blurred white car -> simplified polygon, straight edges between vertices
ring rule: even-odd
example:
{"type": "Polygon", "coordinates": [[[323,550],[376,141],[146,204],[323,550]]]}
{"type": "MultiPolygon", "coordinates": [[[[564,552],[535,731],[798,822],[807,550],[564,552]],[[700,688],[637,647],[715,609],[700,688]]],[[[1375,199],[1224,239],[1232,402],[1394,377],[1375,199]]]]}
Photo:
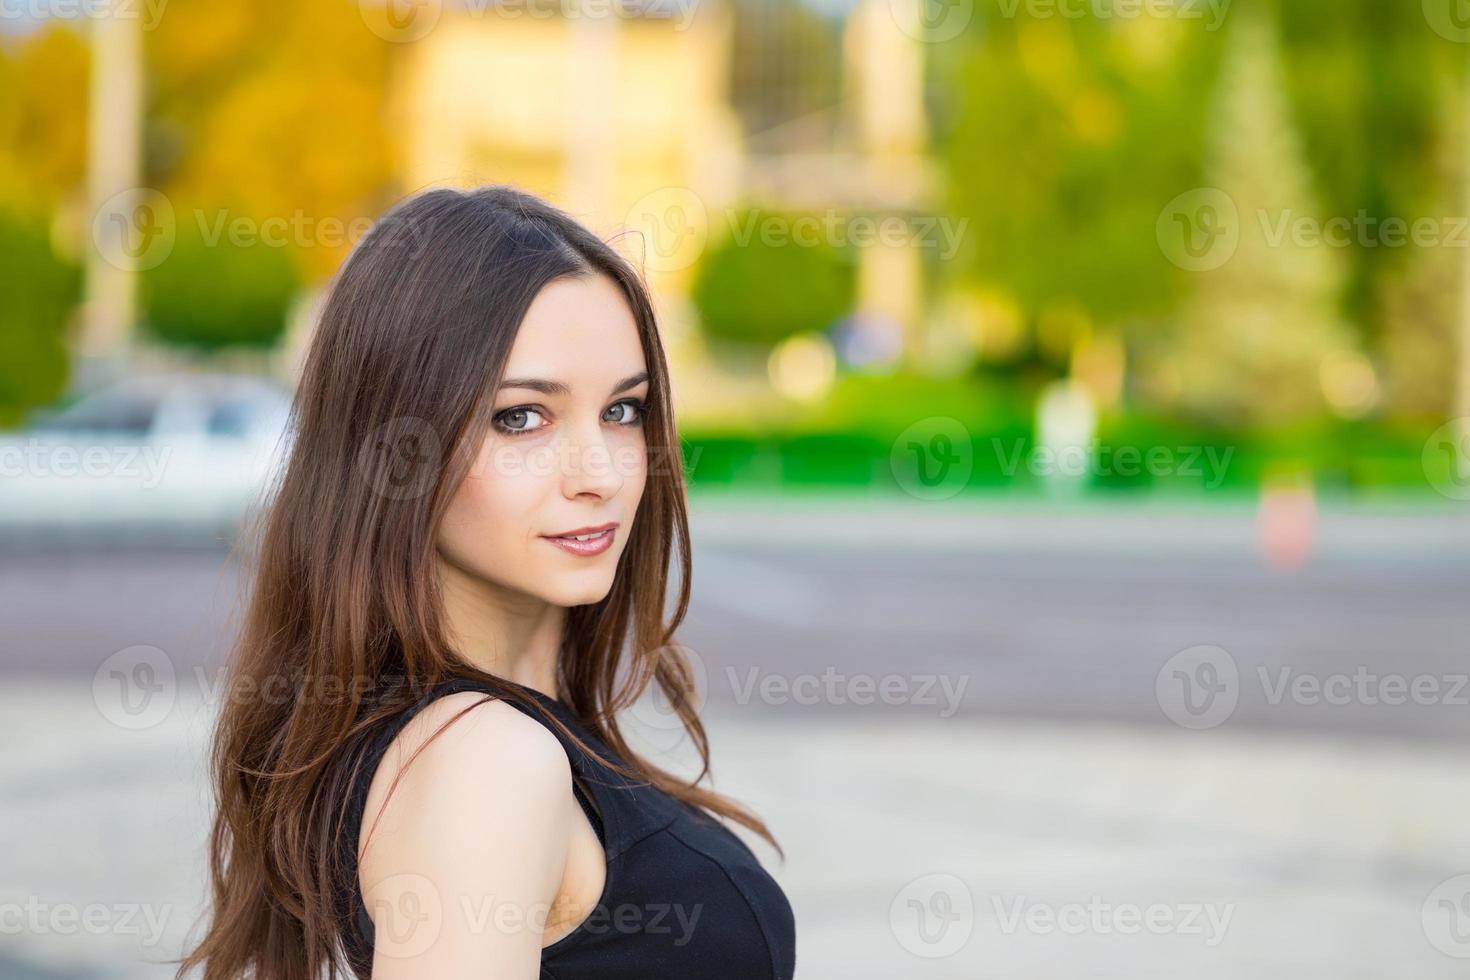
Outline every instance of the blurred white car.
{"type": "Polygon", "coordinates": [[[0,435],[0,528],[25,538],[31,530],[87,532],[124,529],[229,532],[261,497],[288,449],[289,389],[264,378],[223,374],[179,374],[132,378],[91,394],[64,410],[44,416],[23,432],[0,435]]]}

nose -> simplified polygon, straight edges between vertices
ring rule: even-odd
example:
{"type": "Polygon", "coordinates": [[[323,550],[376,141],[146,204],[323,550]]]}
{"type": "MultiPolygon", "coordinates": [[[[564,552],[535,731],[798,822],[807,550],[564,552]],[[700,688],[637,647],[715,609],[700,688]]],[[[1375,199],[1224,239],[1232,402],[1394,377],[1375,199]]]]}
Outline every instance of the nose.
{"type": "Polygon", "coordinates": [[[561,465],[561,478],[564,495],[570,500],[588,494],[603,499],[609,498],[621,490],[625,477],[619,472],[600,425],[594,425],[583,427],[569,434],[563,445],[561,465]]]}

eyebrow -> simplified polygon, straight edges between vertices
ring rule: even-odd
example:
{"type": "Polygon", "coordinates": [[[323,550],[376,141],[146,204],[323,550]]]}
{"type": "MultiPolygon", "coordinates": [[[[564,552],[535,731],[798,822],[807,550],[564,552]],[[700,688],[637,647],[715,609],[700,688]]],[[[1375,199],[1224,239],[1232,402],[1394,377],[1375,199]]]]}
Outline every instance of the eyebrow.
{"type": "MultiPolygon", "coordinates": [[[[530,378],[512,378],[501,382],[500,389],[519,388],[538,391],[548,395],[566,396],[570,394],[569,386],[559,381],[530,378]]],[[[641,372],[617,382],[610,394],[617,394],[632,388],[650,378],[647,372],[641,372]]]]}

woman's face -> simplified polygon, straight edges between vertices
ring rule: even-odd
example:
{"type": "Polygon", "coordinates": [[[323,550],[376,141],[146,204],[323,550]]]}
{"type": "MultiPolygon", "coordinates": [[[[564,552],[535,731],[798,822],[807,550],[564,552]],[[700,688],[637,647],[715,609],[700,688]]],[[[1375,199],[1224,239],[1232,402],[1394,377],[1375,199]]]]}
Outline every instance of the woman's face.
{"type": "Polygon", "coordinates": [[[451,502],[437,537],[440,556],[457,572],[492,585],[563,606],[595,603],[608,594],[647,480],[642,406],[649,392],[647,369],[636,321],[618,285],[602,274],[551,282],[538,293],[519,328],[499,390],[493,395],[492,422],[475,464],[451,502]],[[557,536],[611,525],[611,530],[584,543],[557,536]]]}

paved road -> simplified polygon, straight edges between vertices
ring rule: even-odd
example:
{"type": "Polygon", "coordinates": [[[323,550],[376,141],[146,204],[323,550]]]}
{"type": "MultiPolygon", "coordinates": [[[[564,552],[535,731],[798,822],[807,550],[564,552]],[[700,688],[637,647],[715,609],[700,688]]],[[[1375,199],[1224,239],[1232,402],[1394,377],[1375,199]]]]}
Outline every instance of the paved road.
{"type": "MultiPolygon", "coordinates": [[[[1461,740],[1470,735],[1470,601],[1470,521],[1459,511],[1327,513],[1305,562],[1288,569],[1262,559],[1259,521],[1247,508],[1200,511],[1139,508],[966,511],[933,507],[885,508],[795,504],[781,510],[696,502],[695,599],[680,639],[702,667],[709,700],[777,714],[888,710],[922,716],[960,713],[1253,729],[1315,730],[1461,740]]],[[[238,598],[239,569],[222,547],[101,552],[83,549],[0,551],[0,669],[89,674],[110,654],[134,645],[157,646],[187,675],[216,674],[238,598]]]]}

